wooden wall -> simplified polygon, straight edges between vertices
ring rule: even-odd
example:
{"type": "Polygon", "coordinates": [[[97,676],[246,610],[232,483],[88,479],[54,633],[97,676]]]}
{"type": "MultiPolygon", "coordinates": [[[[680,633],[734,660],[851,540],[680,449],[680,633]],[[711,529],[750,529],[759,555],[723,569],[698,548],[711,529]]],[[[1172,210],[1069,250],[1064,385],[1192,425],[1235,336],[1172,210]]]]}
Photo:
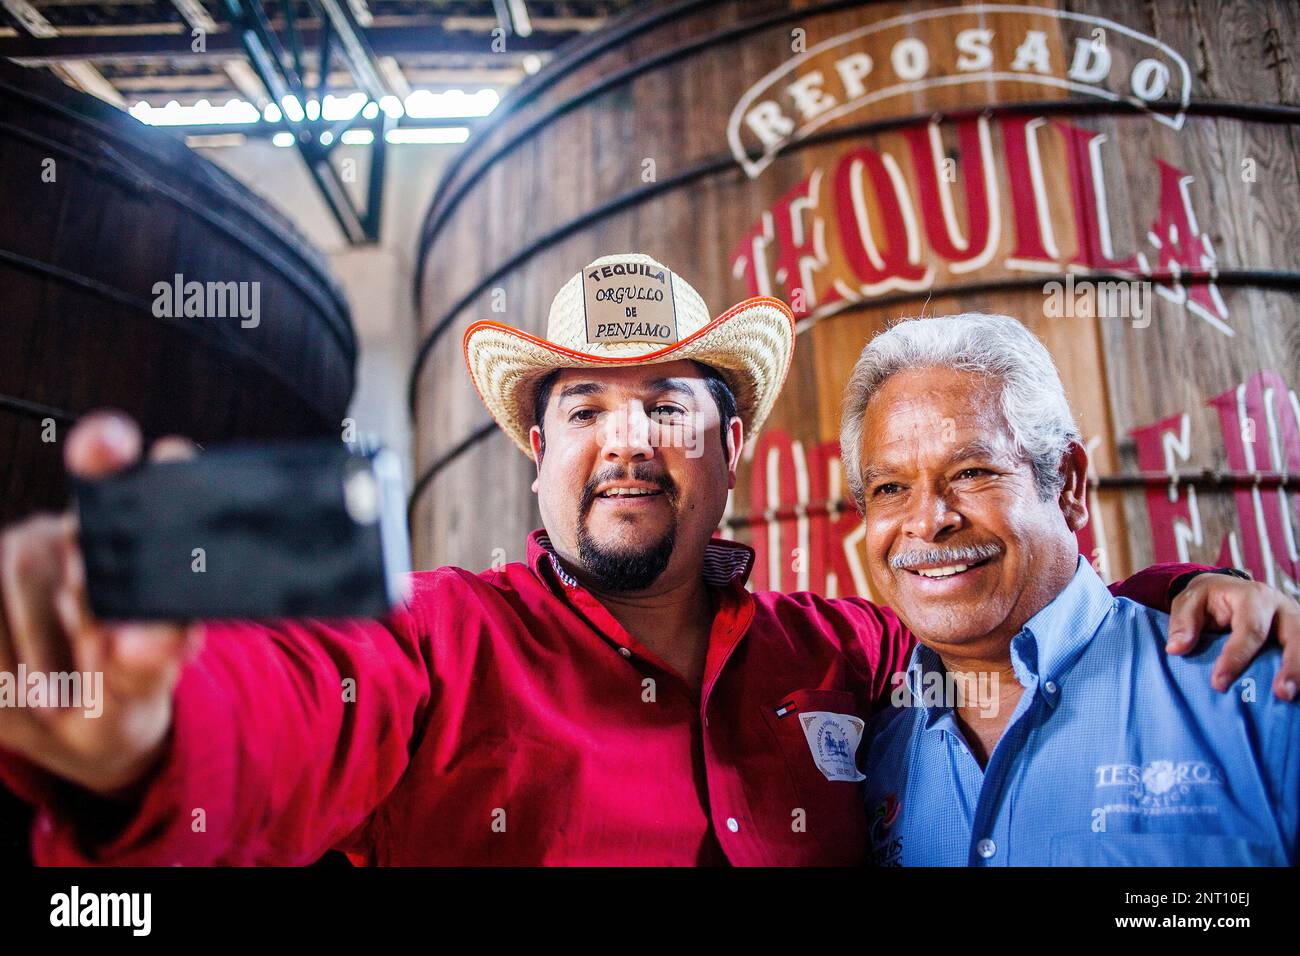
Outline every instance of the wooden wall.
{"type": "Polygon", "coordinates": [[[412,384],[419,475],[432,472],[412,500],[417,566],[451,563],[477,568],[521,556],[525,531],[540,524],[531,492],[532,466],[490,424],[464,369],[460,338],[469,322],[486,317],[542,333],[549,300],[565,279],[598,254],[645,251],[685,276],[716,312],[760,290],[791,301],[801,319],[791,377],[769,423],[750,449],[723,530],[760,548],[754,585],[845,593],[863,590],[854,513],[845,509],[836,450],[841,390],[863,344],[897,316],[983,310],[1011,313],[1043,338],[1056,360],[1096,464],[1095,519],[1080,545],[1110,578],[1161,557],[1230,560],[1282,585],[1297,582],[1295,496],[1267,483],[1161,482],[1155,472],[1300,471],[1299,180],[1295,128],[1300,78],[1286,51],[1299,30],[1297,8],[1286,2],[1121,3],[1108,0],[993,10],[972,4],[864,3],[845,9],[763,2],[659,5],[590,39],[518,90],[441,186],[426,225],[420,295],[422,352],[412,384]],[[762,168],[752,168],[764,145],[737,108],[748,92],[774,103],[795,127],[762,168]],[[1102,314],[1082,281],[1116,281],[1151,300],[1144,315],[1102,314]],[[856,92],[839,71],[863,64],[862,53],[873,63],[856,92]],[[803,112],[789,86],[799,80],[814,106],[803,112]],[[1104,55],[1111,67],[1100,79],[1087,68],[1104,55]],[[1067,281],[1075,283],[1069,311],[1060,315],[1067,281]],[[1070,76],[1081,41],[1092,48],[1070,76]],[[941,148],[930,156],[932,122],[941,148]],[[993,31],[972,45],[973,30],[993,31]]]}

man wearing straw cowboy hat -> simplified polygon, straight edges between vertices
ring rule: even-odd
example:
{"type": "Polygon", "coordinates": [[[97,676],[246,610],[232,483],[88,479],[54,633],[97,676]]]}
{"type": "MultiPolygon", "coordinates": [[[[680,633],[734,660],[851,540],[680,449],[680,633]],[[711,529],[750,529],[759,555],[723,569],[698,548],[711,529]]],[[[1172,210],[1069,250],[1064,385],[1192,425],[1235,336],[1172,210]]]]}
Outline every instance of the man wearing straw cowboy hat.
{"type": "MultiPolygon", "coordinates": [[[[751,298],[713,319],[691,286],[648,256],[620,255],[598,259],[564,285],[552,304],[546,339],[488,321],[467,329],[464,352],[475,386],[498,423],[537,464],[536,489],[545,526],[528,539],[527,561],[478,574],[448,567],[413,575],[407,604],[382,621],[108,627],[88,617],[77,550],[58,519],[38,519],[10,530],[0,542],[0,671],[27,659],[92,656],[106,673],[104,715],[99,721],[0,711],[0,778],[39,807],[32,840],[39,863],[189,864],[308,863],[333,846],[361,864],[853,864],[866,858],[867,842],[858,755],[865,719],[887,696],[914,643],[893,613],[862,599],[747,592],[744,586],[754,554],[741,544],[713,538],[747,437],[762,427],[786,376],[793,346],[792,313],[775,298],[751,298]]],[[[140,433],[119,417],[94,416],[69,436],[68,465],[81,475],[110,473],[139,457],[140,433]]],[[[1268,590],[1206,574],[1185,593],[1215,592],[1236,609],[1246,658],[1264,641],[1245,622],[1272,619],[1268,590]]],[[[1166,566],[1140,574],[1126,591],[1160,606],[1187,566],[1166,566]]],[[[1199,629],[1198,600],[1185,600],[1178,613],[1187,630],[1199,629]]]]}

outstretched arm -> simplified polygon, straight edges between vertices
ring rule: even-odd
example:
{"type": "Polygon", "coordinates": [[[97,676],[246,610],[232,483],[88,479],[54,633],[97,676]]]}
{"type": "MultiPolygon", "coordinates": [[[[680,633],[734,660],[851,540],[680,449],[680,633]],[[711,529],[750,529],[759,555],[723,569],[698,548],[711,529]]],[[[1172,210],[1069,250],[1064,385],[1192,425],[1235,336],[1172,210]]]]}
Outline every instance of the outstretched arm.
{"type": "MultiPolygon", "coordinates": [[[[91,617],[73,521],[68,516],[43,516],[6,529],[0,540],[0,673],[81,676],[81,707],[28,706],[0,707],[0,782],[39,808],[32,840],[37,861],[46,864],[303,863],[356,834],[399,779],[434,688],[427,642],[437,611],[402,609],[383,622],[287,622],[275,624],[107,624],[91,617]]],[[[110,473],[137,460],[141,445],[138,429],[121,417],[93,416],[73,430],[68,439],[69,467],[83,475],[110,473]]],[[[418,575],[427,589],[455,585],[453,575],[418,575]]]]}

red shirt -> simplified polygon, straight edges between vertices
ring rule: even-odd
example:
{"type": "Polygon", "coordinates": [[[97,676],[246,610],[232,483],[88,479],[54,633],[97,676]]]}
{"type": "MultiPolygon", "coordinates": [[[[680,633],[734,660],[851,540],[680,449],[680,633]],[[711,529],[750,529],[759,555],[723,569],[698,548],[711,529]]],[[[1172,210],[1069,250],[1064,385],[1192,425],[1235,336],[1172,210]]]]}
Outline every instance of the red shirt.
{"type": "MultiPolygon", "coordinates": [[[[106,839],[93,838],[94,807],[13,754],[0,754],[0,780],[39,807],[32,840],[38,864],[306,864],[333,846],[358,863],[394,865],[694,865],[830,865],[861,863],[866,847],[862,784],[834,776],[835,759],[857,776],[849,729],[889,699],[892,674],[904,668],[914,641],[893,612],[862,599],[746,591],[753,552],[741,544],[714,538],[706,553],[705,574],[717,602],[702,690],[698,695],[564,572],[541,531],[528,541],[528,562],[478,574],[451,567],[414,574],[408,605],[381,621],[209,624],[204,649],[178,682],[170,747],[133,817],[106,839]],[[831,714],[830,775],[821,770],[800,717],[831,714]]],[[[1190,566],[1164,564],[1134,577],[1122,593],[1165,608],[1167,586],[1190,566]]]]}

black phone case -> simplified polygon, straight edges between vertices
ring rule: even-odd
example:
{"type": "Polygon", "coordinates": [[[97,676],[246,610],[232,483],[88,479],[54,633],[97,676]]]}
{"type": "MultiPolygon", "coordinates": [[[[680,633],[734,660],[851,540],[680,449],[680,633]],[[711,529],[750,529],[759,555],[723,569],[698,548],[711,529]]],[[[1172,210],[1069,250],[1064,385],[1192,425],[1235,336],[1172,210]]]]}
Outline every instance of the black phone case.
{"type": "Polygon", "coordinates": [[[378,501],[379,487],[370,457],[352,455],[339,443],[322,441],[214,450],[187,461],[148,463],[107,479],[74,483],[90,605],[96,616],[107,619],[153,619],[383,616],[400,597],[394,545],[382,541],[380,511],[398,503],[378,501]]]}

